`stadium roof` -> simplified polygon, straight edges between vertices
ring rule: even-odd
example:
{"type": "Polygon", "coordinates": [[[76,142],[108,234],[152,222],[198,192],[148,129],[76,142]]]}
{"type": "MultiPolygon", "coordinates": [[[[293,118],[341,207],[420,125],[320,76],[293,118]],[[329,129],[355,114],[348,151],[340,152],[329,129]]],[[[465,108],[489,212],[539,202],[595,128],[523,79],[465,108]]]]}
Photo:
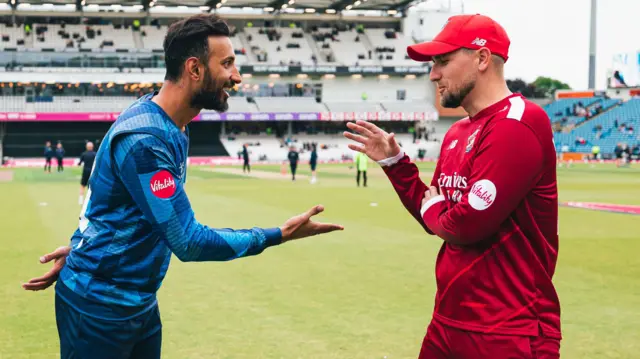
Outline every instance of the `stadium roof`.
{"type": "Polygon", "coordinates": [[[425,1],[426,0],[13,0],[8,2],[15,6],[22,4],[36,4],[40,5],[45,4],[64,5],[73,4],[79,7],[82,5],[86,6],[95,5],[116,5],[129,6],[142,5],[145,9],[148,6],[158,6],[175,7],[179,6],[198,7],[207,6],[213,9],[220,6],[235,8],[251,7],[252,8],[271,8],[276,11],[286,8],[307,9],[311,9],[320,10],[324,12],[328,9],[332,9],[337,11],[348,10],[393,10],[402,11],[412,4],[425,1]]]}

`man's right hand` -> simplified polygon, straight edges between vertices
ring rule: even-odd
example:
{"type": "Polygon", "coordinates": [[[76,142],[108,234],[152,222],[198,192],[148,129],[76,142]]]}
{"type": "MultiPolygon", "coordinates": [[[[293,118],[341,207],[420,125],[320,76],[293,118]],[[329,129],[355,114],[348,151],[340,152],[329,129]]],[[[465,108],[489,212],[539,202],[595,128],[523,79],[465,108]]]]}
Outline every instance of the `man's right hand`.
{"type": "Polygon", "coordinates": [[[312,217],[324,211],[324,206],[319,205],[312,207],[309,211],[291,218],[285,222],[285,223],[280,229],[282,233],[282,243],[288,241],[331,232],[338,230],[344,230],[344,226],[333,224],[319,223],[311,220],[312,217]]]}
{"type": "Polygon", "coordinates": [[[53,284],[58,278],[59,274],[66,262],[66,258],[71,250],[71,246],[64,246],[58,248],[53,252],[45,255],[40,258],[40,263],[44,264],[49,262],[55,260],[53,267],[47,273],[40,277],[33,278],[21,286],[26,290],[35,291],[44,290],[53,284]]]}
{"type": "Polygon", "coordinates": [[[363,153],[376,162],[382,160],[393,157],[399,154],[401,149],[395,140],[395,133],[390,134],[369,122],[359,120],[354,123],[350,122],[346,124],[348,128],[358,133],[356,134],[344,131],[344,136],[363,145],[349,144],[348,147],[353,150],[363,153]]]}

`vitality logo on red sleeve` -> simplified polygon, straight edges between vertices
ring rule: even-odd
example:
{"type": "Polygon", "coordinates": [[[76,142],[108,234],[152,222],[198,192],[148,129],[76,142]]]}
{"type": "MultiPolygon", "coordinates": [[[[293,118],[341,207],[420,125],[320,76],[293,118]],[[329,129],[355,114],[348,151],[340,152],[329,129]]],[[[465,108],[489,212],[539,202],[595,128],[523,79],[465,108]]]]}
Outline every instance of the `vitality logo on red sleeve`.
{"type": "Polygon", "coordinates": [[[166,170],[161,170],[154,175],[151,179],[150,183],[150,187],[153,194],[157,197],[165,199],[171,197],[175,193],[176,189],[175,181],[171,173],[166,170]]]}
{"type": "Polygon", "coordinates": [[[475,209],[481,211],[486,209],[492,205],[495,200],[497,192],[494,184],[489,180],[484,179],[476,182],[472,187],[469,194],[468,200],[470,205],[475,209]]]}

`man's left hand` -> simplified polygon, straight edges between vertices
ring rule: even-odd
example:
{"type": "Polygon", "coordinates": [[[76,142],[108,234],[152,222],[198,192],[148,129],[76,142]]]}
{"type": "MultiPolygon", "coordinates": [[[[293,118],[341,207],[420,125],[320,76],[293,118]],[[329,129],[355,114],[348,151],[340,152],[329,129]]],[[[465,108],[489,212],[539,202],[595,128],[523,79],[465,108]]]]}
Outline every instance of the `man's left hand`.
{"type": "Polygon", "coordinates": [[[58,279],[59,274],[66,262],[66,258],[71,250],[71,246],[64,246],[58,248],[53,252],[45,255],[40,258],[40,263],[47,263],[54,260],[54,266],[46,273],[40,277],[34,278],[23,284],[22,286],[25,290],[36,291],[47,289],[49,287],[58,279]]]}
{"type": "Polygon", "coordinates": [[[280,228],[282,233],[282,241],[283,243],[288,241],[327,233],[344,230],[343,225],[321,223],[310,220],[312,217],[324,211],[324,206],[318,205],[313,207],[305,213],[295,216],[286,221],[284,225],[280,228]]]}

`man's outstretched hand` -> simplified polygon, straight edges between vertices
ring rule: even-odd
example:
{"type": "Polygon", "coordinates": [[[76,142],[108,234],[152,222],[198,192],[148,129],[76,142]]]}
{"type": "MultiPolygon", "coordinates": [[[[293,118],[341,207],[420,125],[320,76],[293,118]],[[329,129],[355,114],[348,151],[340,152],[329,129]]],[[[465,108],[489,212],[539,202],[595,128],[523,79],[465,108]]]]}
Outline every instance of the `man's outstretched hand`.
{"type": "MultiPolygon", "coordinates": [[[[282,242],[331,232],[344,229],[344,227],[336,224],[329,224],[314,222],[310,218],[324,211],[323,206],[317,205],[306,212],[297,216],[291,218],[280,228],[282,233],[282,242]]],[[[71,246],[63,246],[50,253],[45,255],[40,258],[40,263],[47,263],[54,261],[53,267],[46,273],[42,276],[31,279],[22,285],[25,290],[36,291],[47,289],[57,280],[60,272],[63,268],[66,262],[66,258],[71,250],[71,246]]]]}
{"type": "Polygon", "coordinates": [[[363,145],[351,144],[347,145],[351,149],[365,154],[374,161],[378,161],[393,157],[399,154],[401,150],[400,146],[396,142],[394,133],[388,133],[375,125],[369,122],[359,120],[355,123],[349,122],[346,126],[357,133],[343,132],[345,137],[363,145]]]}
{"type": "Polygon", "coordinates": [[[344,226],[333,224],[319,223],[311,220],[312,217],[324,211],[324,206],[319,205],[312,207],[309,211],[291,218],[285,222],[283,226],[280,228],[282,233],[282,243],[288,241],[331,232],[338,230],[344,230],[344,226]]]}
{"type": "Polygon", "coordinates": [[[54,252],[45,255],[40,258],[40,263],[47,263],[53,260],[55,260],[53,267],[41,277],[33,278],[21,286],[26,290],[36,291],[43,290],[51,286],[58,278],[59,274],[66,262],[66,259],[71,249],[70,245],[57,248],[54,252]]]}

